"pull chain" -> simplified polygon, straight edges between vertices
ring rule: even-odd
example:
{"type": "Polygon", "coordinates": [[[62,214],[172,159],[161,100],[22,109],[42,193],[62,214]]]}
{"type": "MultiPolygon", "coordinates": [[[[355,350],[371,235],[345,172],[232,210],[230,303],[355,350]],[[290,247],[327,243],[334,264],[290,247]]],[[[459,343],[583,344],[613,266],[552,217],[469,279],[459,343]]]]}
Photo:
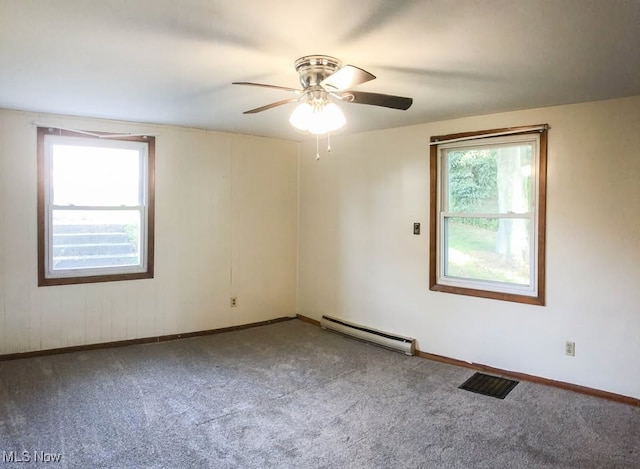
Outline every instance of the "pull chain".
{"type": "Polygon", "coordinates": [[[319,136],[317,133],[316,138],[316,160],[317,162],[320,158],[319,151],[319,136]]]}
{"type": "Polygon", "coordinates": [[[330,153],[331,151],[331,140],[330,133],[327,133],[327,152],[330,153]]]}

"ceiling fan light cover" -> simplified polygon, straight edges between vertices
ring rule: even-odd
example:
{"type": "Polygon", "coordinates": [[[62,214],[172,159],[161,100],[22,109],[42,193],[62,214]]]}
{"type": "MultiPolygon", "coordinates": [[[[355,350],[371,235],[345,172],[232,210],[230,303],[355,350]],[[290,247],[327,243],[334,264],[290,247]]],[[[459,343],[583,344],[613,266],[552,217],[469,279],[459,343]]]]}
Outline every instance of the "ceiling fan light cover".
{"type": "Polygon", "coordinates": [[[307,131],[313,134],[319,135],[335,131],[343,127],[346,123],[346,119],[343,113],[337,105],[331,102],[318,106],[314,106],[308,102],[302,102],[295,108],[290,117],[289,122],[296,128],[303,131],[307,131]]]}
{"type": "Polygon", "coordinates": [[[309,122],[313,113],[313,109],[311,105],[307,102],[302,102],[296,106],[289,119],[290,123],[296,128],[303,131],[307,131],[309,126],[309,122]]]}

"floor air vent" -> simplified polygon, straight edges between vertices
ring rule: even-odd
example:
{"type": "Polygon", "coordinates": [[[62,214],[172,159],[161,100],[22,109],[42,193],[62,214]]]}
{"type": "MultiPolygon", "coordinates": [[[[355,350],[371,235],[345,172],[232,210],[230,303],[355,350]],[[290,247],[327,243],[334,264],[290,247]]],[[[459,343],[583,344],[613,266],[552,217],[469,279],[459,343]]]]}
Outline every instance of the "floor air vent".
{"type": "Polygon", "coordinates": [[[504,399],[509,393],[518,383],[518,381],[488,375],[481,373],[476,373],[458,388],[480,394],[501,399],[504,399]]]}
{"type": "Polygon", "coordinates": [[[373,343],[393,350],[402,352],[408,355],[415,355],[415,339],[384,332],[338,319],[327,316],[323,316],[321,320],[321,328],[331,330],[361,340],[373,343]]]}

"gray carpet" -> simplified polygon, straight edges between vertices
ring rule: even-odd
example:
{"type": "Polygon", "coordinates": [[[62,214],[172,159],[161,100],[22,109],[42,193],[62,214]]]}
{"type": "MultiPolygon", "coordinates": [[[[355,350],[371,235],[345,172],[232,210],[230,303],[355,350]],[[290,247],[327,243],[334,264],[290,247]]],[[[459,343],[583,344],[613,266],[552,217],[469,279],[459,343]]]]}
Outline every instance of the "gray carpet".
{"type": "Polygon", "coordinates": [[[246,330],[161,343],[0,362],[0,456],[25,452],[31,458],[47,453],[62,454],[60,463],[4,463],[12,467],[137,468],[141,467],[290,468],[640,468],[640,412],[637,408],[521,381],[503,401],[457,389],[474,371],[395,353],[328,332],[296,320],[246,330]]]}

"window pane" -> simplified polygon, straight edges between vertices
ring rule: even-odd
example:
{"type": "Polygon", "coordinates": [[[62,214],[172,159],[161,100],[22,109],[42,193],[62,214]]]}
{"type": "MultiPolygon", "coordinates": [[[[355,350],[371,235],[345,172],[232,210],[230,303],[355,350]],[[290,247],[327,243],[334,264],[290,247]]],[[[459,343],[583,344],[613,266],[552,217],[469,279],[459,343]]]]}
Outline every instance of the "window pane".
{"type": "Polygon", "coordinates": [[[487,281],[505,282],[528,286],[530,282],[530,250],[529,233],[530,223],[529,219],[469,218],[446,218],[444,232],[446,247],[445,276],[487,281]]]}
{"type": "Polygon", "coordinates": [[[52,270],[62,270],[84,268],[102,268],[140,265],[140,254],[141,212],[137,210],[105,211],[53,210],[52,228],[53,242],[52,250],[53,258],[52,270]]]}
{"type": "Polygon", "coordinates": [[[54,144],[52,149],[53,201],[55,205],[95,206],[123,205],[134,206],[140,205],[139,197],[140,191],[140,153],[136,150],[111,147],[98,147],[54,144]]]}
{"type": "Polygon", "coordinates": [[[533,145],[529,143],[517,143],[490,147],[451,150],[446,153],[447,172],[448,206],[446,211],[453,212],[482,213],[526,213],[532,211],[532,199],[531,166],[533,145]]]}

